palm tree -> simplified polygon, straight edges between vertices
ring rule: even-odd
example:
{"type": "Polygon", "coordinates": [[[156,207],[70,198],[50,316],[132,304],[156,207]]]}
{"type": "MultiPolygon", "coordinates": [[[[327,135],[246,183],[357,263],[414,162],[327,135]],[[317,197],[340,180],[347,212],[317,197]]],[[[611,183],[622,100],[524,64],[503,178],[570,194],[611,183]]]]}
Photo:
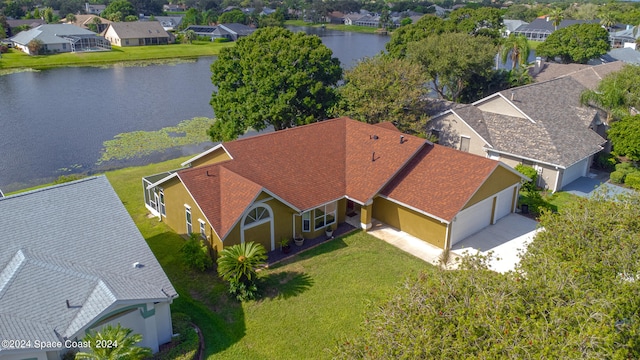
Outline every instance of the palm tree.
{"type": "Polygon", "coordinates": [[[600,15],[600,24],[605,27],[608,31],[615,25],[615,20],[613,16],[610,12],[602,12],[600,15]]]}
{"type": "Polygon", "coordinates": [[[265,263],[267,257],[265,248],[261,244],[253,242],[249,242],[225,248],[220,252],[220,256],[217,261],[219,275],[226,281],[243,283],[252,282],[256,276],[256,270],[265,263]]]}
{"type": "Polygon", "coordinates": [[[197,38],[197,36],[194,30],[187,30],[184,34],[184,40],[190,44],[193,43],[191,42],[197,38]]]}
{"type": "Polygon", "coordinates": [[[505,65],[510,54],[510,56],[512,63],[512,69],[515,69],[517,65],[521,66],[525,64],[529,56],[530,51],[530,47],[527,39],[524,35],[511,33],[503,42],[501,49],[501,61],[505,65]]]}
{"type": "Polygon", "coordinates": [[[554,26],[554,30],[557,30],[558,27],[561,23],[564,18],[563,10],[559,8],[554,8],[549,16],[549,18],[554,26]]]}
{"type": "Polygon", "coordinates": [[[131,360],[141,360],[149,357],[153,354],[150,349],[136,346],[134,345],[142,340],[142,335],[138,334],[132,334],[132,329],[124,328],[119,324],[115,327],[108,325],[97,332],[93,331],[87,334],[83,339],[84,343],[89,341],[91,352],[80,352],[76,354],[75,359],[108,360],[126,359],[131,360]]]}

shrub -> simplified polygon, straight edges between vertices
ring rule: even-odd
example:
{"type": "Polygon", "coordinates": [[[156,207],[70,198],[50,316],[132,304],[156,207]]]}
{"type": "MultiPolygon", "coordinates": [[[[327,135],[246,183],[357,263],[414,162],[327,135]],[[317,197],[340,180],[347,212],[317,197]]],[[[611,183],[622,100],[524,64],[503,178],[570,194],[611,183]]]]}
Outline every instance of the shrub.
{"type": "Polygon", "coordinates": [[[615,170],[618,171],[623,172],[625,175],[635,170],[635,167],[629,162],[623,162],[615,165],[615,170]]]}
{"type": "Polygon", "coordinates": [[[9,49],[7,45],[1,44],[0,45],[0,53],[7,53],[9,49]]]}
{"type": "Polygon", "coordinates": [[[158,353],[154,355],[153,360],[194,360],[197,353],[199,345],[199,338],[197,333],[191,323],[191,318],[187,315],[183,313],[173,313],[172,315],[173,333],[180,335],[172,339],[170,349],[158,353]]]}
{"type": "Polygon", "coordinates": [[[610,174],[610,178],[611,182],[615,183],[620,184],[624,183],[625,178],[627,174],[625,172],[616,170],[610,174]]]}
{"type": "Polygon", "coordinates": [[[230,40],[226,38],[215,38],[214,41],[214,43],[222,43],[229,42],[230,40]]]}
{"type": "Polygon", "coordinates": [[[607,153],[601,152],[603,153],[598,154],[595,161],[597,167],[600,169],[607,171],[613,171],[616,165],[617,161],[615,156],[609,153],[607,153]]]}
{"type": "Polygon", "coordinates": [[[538,173],[534,168],[521,164],[515,166],[515,170],[526,176],[531,179],[531,181],[523,183],[523,189],[529,192],[533,192],[536,190],[536,186],[538,173]]]}
{"type": "Polygon", "coordinates": [[[72,174],[68,175],[63,175],[59,176],[56,180],[54,180],[53,184],[60,184],[69,182],[81,179],[85,177],[85,175],[83,174],[72,174]]]}
{"type": "Polygon", "coordinates": [[[209,254],[208,246],[203,241],[199,239],[197,234],[192,233],[190,237],[180,250],[184,263],[193,268],[200,271],[204,271],[212,266],[213,262],[209,254]]]}
{"type": "Polygon", "coordinates": [[[640,190],[640,171],[635,171],[628,173],[625,178],[625,184],[634,189],[639,190],[640,190]]]}

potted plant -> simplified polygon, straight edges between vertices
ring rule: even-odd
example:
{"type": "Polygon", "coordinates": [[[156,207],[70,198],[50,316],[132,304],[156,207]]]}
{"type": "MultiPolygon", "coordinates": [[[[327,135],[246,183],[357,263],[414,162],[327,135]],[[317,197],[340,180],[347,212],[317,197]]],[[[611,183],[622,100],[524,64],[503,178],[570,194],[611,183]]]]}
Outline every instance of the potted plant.
{"type": "Polygon", "coordinates": [[[304,242],[304,238],[299,234],[295,234],[294,241],[297,246],[302,246],[304,242]]]}
{"type": "Polygon", "coordinates": [[[334,230],[333,229],[331,226],[329,226],[325,228],[325,233],[328,238],[331,238],[334,230]]]}
{"type": "Polygon", "coordinates": [[[289,253],[291,250],[290,239],[287,237],[282,237],[280,240],[280,244],[282,252],[285,253],[289,253]]]}

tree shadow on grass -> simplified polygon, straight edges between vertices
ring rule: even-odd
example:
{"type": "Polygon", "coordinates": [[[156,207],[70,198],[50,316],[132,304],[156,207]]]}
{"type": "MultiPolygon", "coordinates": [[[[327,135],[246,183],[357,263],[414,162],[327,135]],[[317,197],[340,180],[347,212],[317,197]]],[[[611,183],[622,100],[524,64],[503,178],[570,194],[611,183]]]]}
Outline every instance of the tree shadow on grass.
{"type": "Polygon", "coordinates": [[[240,303],[231,297],[228,293],[228,285],[221,280],[214,269],[210,269],[204,272],[199,272],[191,269],[183,264],[179,251],[185,240],[179,235],[173,232],[165,232],[146,239],[165,272],[179,295],[173,302],[170,311],[186,313],[201,330],[205,341],[205,357],[224,351],[242,339],[246,332],[244,311],[240,303]]]}
{"type": "Polygon", "coordinates": [[[293,271],[283,271],[285,272],[276,273],[262,279],[261,283],[258,288],[262,287],[263,291],[263,297],[271,299],[279,298],[283,299],[287,299],[301,294],[313,286],[314,281],[312,277],[305,273],[293,271]]]}

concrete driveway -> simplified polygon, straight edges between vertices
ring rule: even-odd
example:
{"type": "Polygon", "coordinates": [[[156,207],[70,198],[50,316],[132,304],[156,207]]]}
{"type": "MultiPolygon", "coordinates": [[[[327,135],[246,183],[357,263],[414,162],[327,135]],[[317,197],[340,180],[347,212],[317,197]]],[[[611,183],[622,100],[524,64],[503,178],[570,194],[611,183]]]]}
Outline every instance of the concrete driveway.
{"type": "Polygon", "coordinates": [[[518,254],[523,251],[540,229],[536,221],[518,214],[512,213],[501,219],[495,224],[487,227],[479,232],[455,244],[452,248],[453,252],[460,255],[467,251],[471,254],[479,252],[484,255],[491,251],[493,254],[493,259],[490,263],[490,268],[495,271],[500,272],[506,272],[514,269],[519,260],[518,254]]]}
{"type": "Polygon", "coordinates": [[[634,192],[633,190],[613,184],[599,177],[581,177],[566,186],[561,190],[582,197],[590,197],[599,192],[603,192],[606,197],[614,197],[620,194],[629,194],[634,192]]]}

